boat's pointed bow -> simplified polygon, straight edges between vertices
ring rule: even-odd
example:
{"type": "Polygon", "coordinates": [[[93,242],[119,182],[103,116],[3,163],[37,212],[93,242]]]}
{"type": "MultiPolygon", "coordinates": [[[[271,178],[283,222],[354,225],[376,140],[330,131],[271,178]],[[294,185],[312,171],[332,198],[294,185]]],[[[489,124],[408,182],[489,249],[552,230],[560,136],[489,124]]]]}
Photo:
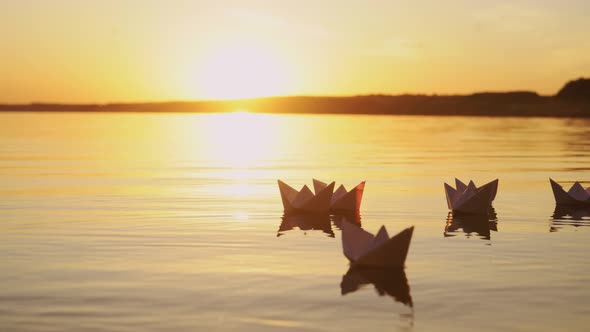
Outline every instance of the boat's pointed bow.
{"type": "Polygon", "coordinates": [[[292,203],[295,198],[298,194],[299,192],[284,182],[279,179],[277,181],[282,201],[283,206],[285,211],[290,211],[294,209],[292,203]]]}
{"type": "Polygon", "coordinates": [[[316,195],[322,190],[328,186],[328,184],[324,182],[320,181],[316,179],[312,179],[314,190],[314,191],[316,195]]]}
{"type": "Polygon", "coordinates": [[[455,207],[453,207],[456,194],[457,191],[451,186],[449,184],[445,183],[444,182],[444,186],[447,203],[449,209],[451,210],[455,207]]]}
{"type": "Polygon", "coordinates": [[[403,268],[406,260],[414,229],[414,225],[405,229],[391,238],[386,242],[364,255],[355,262],[356,265],[361,266],[368,266],[384,268],[403,268]]]}
{"type": "Polygon", "coordinates": [[[552,190],[555,200],[556,204],[561,205],[574,205],[578,203],[578,202],[567,193],[560,184],[550,178],[550,182],[552,190]]]}

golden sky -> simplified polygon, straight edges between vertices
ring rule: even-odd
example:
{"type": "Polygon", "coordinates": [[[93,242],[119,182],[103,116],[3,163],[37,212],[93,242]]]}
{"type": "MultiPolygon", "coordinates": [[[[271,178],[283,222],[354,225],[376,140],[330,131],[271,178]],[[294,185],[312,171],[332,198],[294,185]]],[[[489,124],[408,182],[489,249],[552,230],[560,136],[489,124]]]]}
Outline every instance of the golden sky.
{"type": "Polygon", "coordinates": [[[99,1],[57,0],[2,0],[0,7],[0,103],[55,102],[73,103],[234,98],[274,95],[347,95],[377,93],[395,94],[404,93],[467,93],[478,91],[533,90],[543,94],[554,94],[567,80],[590,75],[590,0],[487,1],[389,0],[348,1],[344,0],[200,1],[103,0],[99,1]]]}

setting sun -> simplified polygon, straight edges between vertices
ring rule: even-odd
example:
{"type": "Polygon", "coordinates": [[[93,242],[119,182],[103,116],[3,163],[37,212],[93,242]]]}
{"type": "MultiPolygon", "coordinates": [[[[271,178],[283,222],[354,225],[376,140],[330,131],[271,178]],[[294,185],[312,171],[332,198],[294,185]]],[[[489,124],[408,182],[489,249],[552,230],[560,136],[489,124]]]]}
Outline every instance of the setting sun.
{"type": "Polygon", "coordinates": [[[278,54],[267,46],[251,42],[237,41],[214,47],[208,51],[202,61],[198,64],[193,77],[198,88],[208,99],[234,99],[276,95],[288,93],[289,78],[287,65],[282,62],[278,54]]]}

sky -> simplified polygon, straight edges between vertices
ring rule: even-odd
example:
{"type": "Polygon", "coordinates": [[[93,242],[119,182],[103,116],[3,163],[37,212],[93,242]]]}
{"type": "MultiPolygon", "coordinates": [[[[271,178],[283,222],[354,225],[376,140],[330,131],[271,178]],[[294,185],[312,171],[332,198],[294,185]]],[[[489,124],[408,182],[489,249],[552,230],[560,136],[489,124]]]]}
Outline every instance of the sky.
{"type": "Polygon", "coordinates": [[[0,0],[0,103],[58,102],[71,103],[92,103],[241,98],[277,95],[337,95],[423,93],[428,94],[458,94],[485,91],[530,90],[546,95],[554,94],[569,80],[590,75],[590,0],[487,1],[391,0],[348,1],[344,0],[207,1],[101,0],[0,0]]]}

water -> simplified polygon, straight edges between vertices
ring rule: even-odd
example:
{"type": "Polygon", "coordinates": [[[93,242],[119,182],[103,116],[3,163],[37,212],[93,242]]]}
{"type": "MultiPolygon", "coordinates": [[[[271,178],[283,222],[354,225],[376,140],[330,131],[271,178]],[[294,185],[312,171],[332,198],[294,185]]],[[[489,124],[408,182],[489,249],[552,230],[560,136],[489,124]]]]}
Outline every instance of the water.
{"type": "Polygon", "coordinates": [[[120,331],[273,330],[334,331],[353,330],[450,331],[491,330],[524,331],[553,330],[585,330],[590,322],[590,220],[588,211],[556,211],[548,180],[549,176],[569,186],[576,179],[590,184],[590,120],[447,117],[264,115],[244,113],[195,115],[183,114],[80,114],[2,113],[0,117],[0,331],[120,331]],[[310,184],[313,177],[352,186],[367,179],[361,212],[362,227],[374,233],[385,224],[391,233],[416,225],[404,275],[382,277],[348,274],[348,262],[342,254],[337,217],[319,221],[319,225],[284,224],[276,179],[298,186],[310,184]],[[442,184],[455,178],[474,179],[478,185],[500,178],[494,220],[472,223],[449,216],[442,184]],[[363,285],[359,278],[368,278],[376,282],[363,285]]]}

